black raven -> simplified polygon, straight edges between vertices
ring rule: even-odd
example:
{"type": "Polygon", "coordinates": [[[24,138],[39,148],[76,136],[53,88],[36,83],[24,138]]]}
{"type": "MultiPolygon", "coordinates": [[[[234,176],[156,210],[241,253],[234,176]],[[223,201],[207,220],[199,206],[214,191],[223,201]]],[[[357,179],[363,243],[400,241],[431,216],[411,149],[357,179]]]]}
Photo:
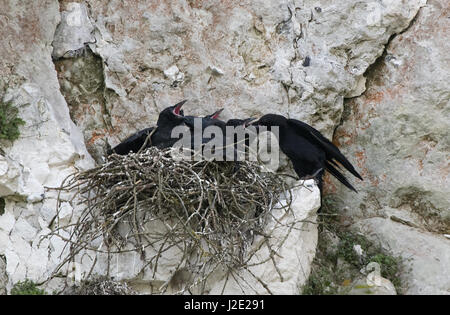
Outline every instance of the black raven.
{"type": "Polygon", "coordinates": [[[226,126],[233,126],[235,127],[240,126],[244,126],[249,122],[254,120],[254,118],[239,119],[233,118],[234,119],[230,119],[226,122],[226,126]]]}
{"type": "Polygon", "coordinates": [[[223,110],[223,108],[222,108],[211,114],[203,117],[193,116],[184,116],[184,121],[186,125],[187,126],[192,130],[190,131],[195,131],[195,119],[201,119],[202,125],[201,123],[202,132],[209,126],[216,125],[222,128],[222,125],[226,125],[225,124],[222,120],[218,119],[218,117],[223,110]]]}
{"type": "MultiPolygon", "coordinates": [[[[226,121],[225,127],[234,127],[234,133],[230,134],[227,131],[226,136],[229,144],[230,140],[234,143],[234,160],[237,160],[238,154],[246,154],[245,150],[249,150],[250,142],[250,137],[251,129],[249,132],[249,128],[246,128],[246,124],[256,119],[253,118],[249,118],[243,119],[233,118],[226,121]],[[238,132],[245,132],[244,139],[239,139],[238,132]],[[239,141],[243,142],[243,146],[239,146],[239,141]],[[238,129],[241,128],[243,129],[238,129]]],[[[257,131],[257,125],[254,131],[258,132],[257,131]]]]}
{"type": "Polygon", "coordinates": [[[108,150],[107,155],[114,153],[121,155],[125,155],[131,152],[137,153],[143,146],[148,136],[156,127],[150,127],[139,131],[129,137],[113,148],[108,150]]]}
{"type": "MultiPolygon", "coordinates": [[[[203,152],[204,145],[209,142],[213,139],[212,135],[205,135],[205,128],[212,126],[218,126],[223,132],[225,129],[225,122],[217,118],[224,109],[220,109],[215,112],[209,115],[203,117],[191,116],[185,116],[184,119],[185,125],[189,127],[191,134],[190,149],[194,151],[203,150],[200,152],[203,152]],[[194,140],[196,137],[200,138],[196,141],[194,140]]],[[[215,133],[215,137],[217,136],[215,133]]]]}
{"type": "Polygon", "coordinates": [[[305,179],[314,178],[318,180],[320,190],[322,191],[323,180],[322,177],[325,170],[326,170],[339,180],[343,184],[350,189],[356,192],[356,190],[342,174],[338,170],[339,166],[337,162],[339,163],[351,173],[358,178],[362,180],[362,178],[347,159],[333,143],[326,138],[316,129],[301,121],[294,119],[288,119],[280,115],[272,114],[268,114],[249,123],[253,125],[258,125],[270,127],[275,126],[279,126],[279,144],[280,148],[289,158],[292,161],[294,169],[300,179],[305,179]]]}
{"type": "Polygon", "coordinates": [[[130,151],[136,153],[142,148],[152,146],[156,146],[159,148],[166,148],[172,146],[178,139],[170,137],[173,128],[184,123],[184,114],[180,107],[188,100],[185,100],[172,106],[165,108],[159,115],[156,127],[152,127],[146,128],[135,133],[107,152],[108,155],[115,153],[121,155],[127,155],[130,151]],[[153,133],[149,140],[146,138],[153,132],[153,133]]]}

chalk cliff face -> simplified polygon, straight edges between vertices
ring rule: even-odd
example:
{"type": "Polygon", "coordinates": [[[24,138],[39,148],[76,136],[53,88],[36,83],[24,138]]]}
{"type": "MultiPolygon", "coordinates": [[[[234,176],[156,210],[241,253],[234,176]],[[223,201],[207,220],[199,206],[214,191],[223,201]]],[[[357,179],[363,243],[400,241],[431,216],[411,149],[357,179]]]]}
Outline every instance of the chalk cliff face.
{"type": "Polygon", "coordinates": [[[54,43],[54,57],[82,53],[87,45],[102,62],[96,67],[103,70],[103,86],[96,88],[101,95],[86,100],[86,94],[78,91],[92,91],[92,80],[79,72],[95,72],[88,61],[64,60],[57,64],[64,95],[68,98],[74,119],[82,128],[90,149],[104,145],[103,138],[107,137],[110,143],[115,144],[131,131],[148,126],[149,122],[154,121],[159,110],[182,99],[189,99],[186,110],[194,114],[203,114],[224,107],[223,117],[248,116],[271,112],[286,114],[312,123],[330,137],[341,117],[344,97],[360,95],[365,89],[364,71],[381,55],[390,36],[405,29],[423,4],[424,0],[372,2],[368,4],[352,1],[267,1],[234,2],[212,1],[165,1],[137,2],[125,5],[120,1],[86,1],[90,10],[72,3],[63,5],[63,22],[59,25],[54,43]],[[90,18],[85,17],[88,11],[90,18]]]}
{"type": "Polygon", "coordinates": [[[450,231],[450,180],[449,176],[450,146],[449,121],[450,113],[450,56],[444,52],[449,50],[450,14],[450,4],[439,1],[428,1],[426,6],[421,9],[411,26],[404,32],[394,37],[387,46],[384,54],[367,73],[367,90],[363,95],[346,101],[342,123],[336,131],[334,138],[348,155],[352,156],[366,181],[359,184],[360,195],[350,194],[339,186],[330,185],[346,214],[367,234],[378,235],[386,247],[415,258],[412,262],[414,278],[410,291],[417,294],[434,292],[449,293],[449,281],[440,275],[430,276],[430,270],[441,270],[442,274],[449,272],[448,262],[450,262],[449,240],[443,236],[450,231]]]}
{"type": "MultiPolygon", "coordinates": [[[[66,101],[62,95],[51,55],[53,49],[51,45],[60,16],[58,3],[54,1],[34,1],[19,4],[13,1],[1,2],[0,33],[2,40],[0,46],[0,82],[3,101],[12,100],[19,110],[19,115],[26,123],[20,130],[20,138],[13,143],[3,140],[0,146],[0,195],[1,199],[0,220],[0,251],[2,271],[0,288],[11,288],[11,285],[27,278],[38,282],[46,280],[60,260],[59,253],[65,244],[60,240],[53,238],[41,240],[42,236],[50,232],[49,226],[56,212],[57,191],[46,189],[50,187],[58,187],[66,176],[78,169],[87,169],[95,164],[85,147],[82,131],[72,122],[66,101]]],[[[76,207],[69,196],[63,196],[61,205],[66,222],[76,211],[76,207]]]]}
{"type": "MultiPolygon", "coordinates": [[[[388,247],[412,260],[411,287],[409,293],[449,293],[450,283],[443,275],[449,273],[450,243],[442,234],[449,233],[449,87],[449,5],[445,0],[321,1],[217,1],[66,1],[46,0],[22,3],[7,0],[0,3],[0,86],[3,100],[12,100],[26,123],[17,142],[0,142],[0,197],[5,201],[0,213],[0,279],[7,278],[7,287],[26,278],[43,282],[57,263],[57,252],[63,248],[57,239],[38,242],[38,236],[50,232],[49,225],[56,212],[56,192],[45,187],[58,187],[66,176],[77,169],[86,169],[102,161],[108,143],[113,146],[135,131],[153,125],[160,110],[183,99],[188,99],[184,110],[190,114],[207,114],[224,107],[223,118],[278,113],[306,121],[335,141],[366,180],[355,184],[359,195],[347,191],[332,179],[327,179],[326,193],[336,199],[339,210],[349,218],[347,222],[367,235],[381,238],[388,247]]],[[[66,196],[62,204],[67,220],[80,209],[66,196]]],[[[316,237],[308,237],[311,243],[304,248],[315,247],[316,237]]]]}

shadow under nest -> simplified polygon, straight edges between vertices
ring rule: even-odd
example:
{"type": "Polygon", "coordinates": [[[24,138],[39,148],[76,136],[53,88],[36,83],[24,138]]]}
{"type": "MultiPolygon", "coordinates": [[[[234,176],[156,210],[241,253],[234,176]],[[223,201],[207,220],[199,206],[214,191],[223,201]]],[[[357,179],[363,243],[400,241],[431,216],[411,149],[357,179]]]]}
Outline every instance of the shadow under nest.
{"type": "MultiPolygon", "coordinates": [[[[230,273],[241,268],[248,269],[250,260],[256,251],[254,240],[259,234],[270,249],[270,255],[265,261],[272,260],[278,249],[269,244],[270,235],[266,235],[265,228],[269,220],[277,220],[270,214],[274,206],[283,207],[289,211],[292,198],[282,175],[262,171],[260,163],[246,161],[238,162],[174,159],[171,149],[162,150],[152,147],[143,152],[124,156],[112,154],[104,164],[92,169],[70,175],[59,188],[60,192],[73,192],[85,208],[77,218],[67,225],[60,225],[56,219],[55,228],[51,234],[60,236],[66,243],[66,254],[57,271],[87,250],[109,255],[131,252],[136,252],[145,263],[141,268],[156,274],[163,253],[175,250],[179,253],[173,275],[180,271],[187,271],[191,276],[178,293],[203,293],[202,286],[215,271],[220,270],[230,273]],[[278,203],[283,201],[284,207],[278,203]],[[69,231],[65,235],[62,230],[69,231]]],[[[164,293],[170,284],[168,280],[157,292],[164,293]]],[[[93,259],[91,271],[83,279],[89,279],[97,259],[93,259]]]]}

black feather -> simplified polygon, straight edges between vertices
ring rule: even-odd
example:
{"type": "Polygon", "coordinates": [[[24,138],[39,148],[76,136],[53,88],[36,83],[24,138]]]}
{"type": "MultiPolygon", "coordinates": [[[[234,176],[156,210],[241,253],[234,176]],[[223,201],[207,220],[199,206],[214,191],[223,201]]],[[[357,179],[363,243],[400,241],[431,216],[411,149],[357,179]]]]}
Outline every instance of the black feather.
{"type": "MultiPolygon", "coordinates": [[[[353,166],[334,144],[322,135],[319,131],[303,122],[293,119],[288,119],[288,124],[290,124],[295,130],[300,131],[302,136],[309,135],[309,139],[319,145],[324,150],[326,155],[327,161],[330,161],[334,159],[347,169],[348,171],[361,180],[363,180],[359,173],[355,170],[353,166]]],[[[337,163],[331,162],[335,165],[337,163]]]]}
{"type": "Polygon", "coordinates": [[[326,160],[325,164],[326,170],[335,177],[343,184],[350,189],[355,192],[357,192],[357,191],[348,181],[344,175],[343,175],[335,168],[329,163],[326,160]]]}
{"type": "Polygon", "coordinates": [[[154,127],[149,127],[151,128],[146,128],[137,132],[126,139],[109,151],[108,150],[108,155],[114,153],[121,155],[125,155],[129,153],[130,151],[136,153],[137,153],[142,146],[143,146],[148,135],[153,131],[154,127]]]}

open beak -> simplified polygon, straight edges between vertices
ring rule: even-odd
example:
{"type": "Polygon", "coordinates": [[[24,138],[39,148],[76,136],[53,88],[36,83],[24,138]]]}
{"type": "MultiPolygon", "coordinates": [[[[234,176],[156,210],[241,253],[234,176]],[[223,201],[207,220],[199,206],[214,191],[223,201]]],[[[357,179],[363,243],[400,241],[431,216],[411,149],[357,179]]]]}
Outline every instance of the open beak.
{"type": "Polygon", "coordinates": [[[186,101],[187,103],[187,100],[184,100],[180,102],[175,105],[174,106],[173,113],[178,116],[182,116],[181,113],[181,108],[186,101]]]}
{"type": "Polygon", "coordinates": [[[251,125],[255,125],[260,119],[261,118],[249,118],[251,119],[247,119],[249,120],[245,122],[244,126],[247,127],[251,125]]]}
{"type": "Polygon", "coordinates": [[[223,107],[222,109],[220,109],[212,114],[211,117],[213,119],[218,119],[218,117],[220,114],[224,109],[223,107]]]}

